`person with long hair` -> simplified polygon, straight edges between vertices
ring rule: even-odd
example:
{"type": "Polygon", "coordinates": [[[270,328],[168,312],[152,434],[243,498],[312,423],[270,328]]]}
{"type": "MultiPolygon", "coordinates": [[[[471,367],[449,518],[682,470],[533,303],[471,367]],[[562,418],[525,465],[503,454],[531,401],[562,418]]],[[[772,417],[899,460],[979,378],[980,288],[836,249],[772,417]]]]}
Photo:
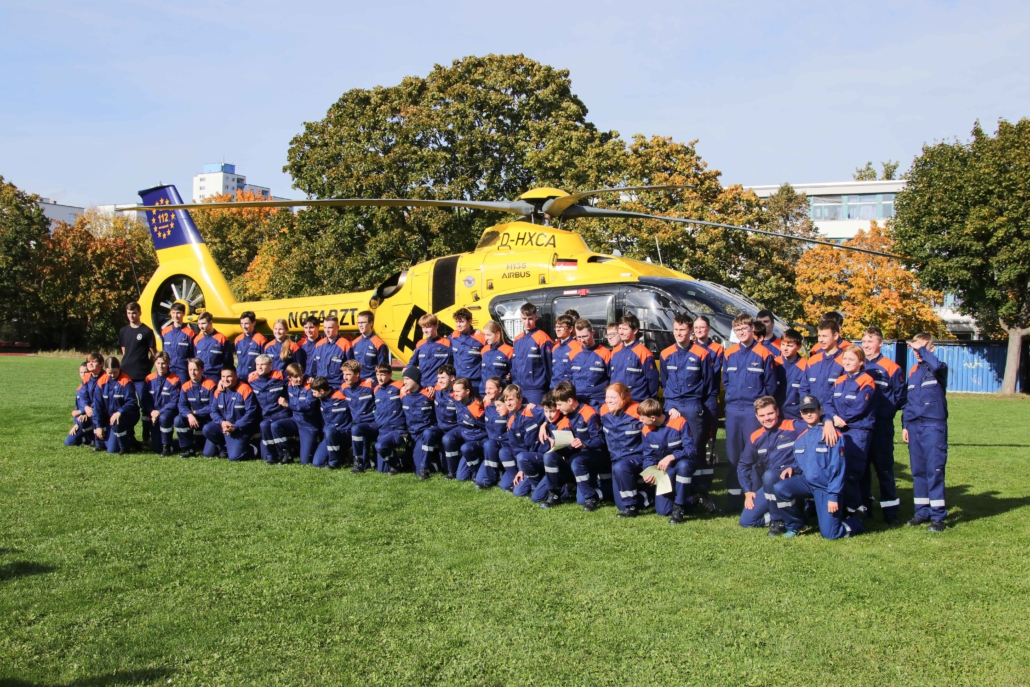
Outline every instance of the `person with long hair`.
{"type": "Polygon", "coordinates": [[[265,344],[264,354],[270,356],[273,370],[283,372],[289,364],[296,363],[306,370],[307,366],[307,353],[302,347],[289,338],[289,328],[286,320],[280,318],[273,323],[273,340],[265,344]]]}
{"type": "Polygon", "coordinates": [[[637,489],[637,479],[642,469],[644,450],[642,438],[643,425],[638,412],[638,406],[632,399],[629,387],[619,381],[608,386],[606,390],[606,401],[600,412],[600,420],[606,435],[608,448],[611,460],[615,502],[619,510],[617,517],[629,518],[637,516],[645,498],[637,489]]]}

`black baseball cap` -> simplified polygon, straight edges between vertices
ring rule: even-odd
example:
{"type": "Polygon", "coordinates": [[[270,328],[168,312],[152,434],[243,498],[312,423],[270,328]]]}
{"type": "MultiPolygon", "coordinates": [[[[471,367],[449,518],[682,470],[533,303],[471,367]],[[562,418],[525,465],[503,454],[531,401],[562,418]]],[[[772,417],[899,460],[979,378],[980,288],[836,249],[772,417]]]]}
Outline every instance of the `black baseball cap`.
{"type": "Polygon", "coordinates": [[[799,410],[801,412],[817,410],[821,410],[822,406],[818,398],[813,396],[806,396],[801,399],[799,410]]]}

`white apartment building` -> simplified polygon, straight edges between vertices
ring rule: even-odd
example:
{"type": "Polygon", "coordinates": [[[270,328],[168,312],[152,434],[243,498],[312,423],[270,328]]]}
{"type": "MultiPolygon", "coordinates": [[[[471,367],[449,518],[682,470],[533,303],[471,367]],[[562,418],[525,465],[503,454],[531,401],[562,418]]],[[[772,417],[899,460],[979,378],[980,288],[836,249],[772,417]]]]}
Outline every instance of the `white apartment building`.
{"type": "MultiPolygon", "coordinates": [[[[859,230],[869,230],[870,221],[876,220],[882,228],[886,221],[894,216],[894,200],[896,195],[906,187],[906,180],[896,180],[856,181],[791,184],[796,191],[807,195],[810,205],[810,216],[820,233],[828,239],[836,241],[843,241],[854,237],[859,230]]],[[[759,197],[765,199],[777,191],[781,185],[744,186],[754,192],[759,197]]]]}
{"type": "Polygon", "coordinates": [[[192,202],[200,202],[210,196],[221,194],[231,194],[235,195],[237,191],[244,192],[249,191],[267,198],[271,199],[270,188],[247,183],[244,175],[237,173],[235,165],[222,162],[218,163],[205,164],[203,172],[193,177],[192,202]]]}
{"type": "Polygon", "coordinates": [[[77,217],[83,214],[85,208],[74,206],[60,204],[53,200],[46,198],[40,198],[38,204],[45,216],[49,219],[51,223],[60,222],[74,223],[77,217]]]}

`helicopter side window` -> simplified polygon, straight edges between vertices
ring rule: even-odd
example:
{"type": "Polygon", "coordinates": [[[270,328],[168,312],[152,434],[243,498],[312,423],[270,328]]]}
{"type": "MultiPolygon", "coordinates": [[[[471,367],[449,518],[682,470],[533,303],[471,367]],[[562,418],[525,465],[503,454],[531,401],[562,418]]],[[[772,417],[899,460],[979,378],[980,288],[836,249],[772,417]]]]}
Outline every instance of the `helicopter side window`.
{"type": "Polygon", "coordinates": [[[672,300],[663,294],[635,290],[631,290],[625,295],[625,311],[636,315],[640,321],[642,330],[657,331],[673,331],[673,319],[678,311],[672,300]]]}
{"type": "Polygon", "coordinates": [[[556,317],[570,309],[576,310],[581,317],[589,320],[595,336],[599,341],[604,339],[607,324],[615,321],[615,299],[614,294],[595,294],[597,295],[558,297],[554,299],[553,310],[556,317]]]}

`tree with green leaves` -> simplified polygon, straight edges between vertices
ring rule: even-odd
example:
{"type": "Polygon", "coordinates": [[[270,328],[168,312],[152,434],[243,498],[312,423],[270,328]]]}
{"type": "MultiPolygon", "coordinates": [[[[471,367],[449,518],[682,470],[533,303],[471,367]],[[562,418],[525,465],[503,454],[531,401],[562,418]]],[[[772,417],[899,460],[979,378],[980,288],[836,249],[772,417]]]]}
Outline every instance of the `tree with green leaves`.
{"type": "Polygon", "coordinates": [[[50,223],[38,204],[38,196],[27,194],[0,176],[0,338],[26,340],[36,344],[41,343],[38,328],[41,319],[37,286],[37,267],[43,245],[49,235],[50,223]]]}
{"type": "Polygon", "coordinates": [[[1009,345],[1002,392],[1012,393],[1016,390],[1022,341],[1030,332],[1030,119],[1023,118],[1014,124],[1000,119],[995,136],[985,133],[977,121],[970,142],[945,142],[925,146],[909,172],[907,189],[898,195],[892,233],[897,246],[909,264],[917,268],[922,282],[935,289],[955,294],[960,299],[959,310],[975,318],[980,328],[987,332],[1007,330],[1009,345]]]}
{"type": "MultiPolygon", "coordinates": [[[[876,171],[871,161],[867,161],[864,167],[856,168],[852,178],[857,181],[874,181],[878,179],[876,171]]],[[[882,172],[879,177],[880,180],[895,180],[900,163],[896,161],[887,160],[881,163],[882,172]]]]}

